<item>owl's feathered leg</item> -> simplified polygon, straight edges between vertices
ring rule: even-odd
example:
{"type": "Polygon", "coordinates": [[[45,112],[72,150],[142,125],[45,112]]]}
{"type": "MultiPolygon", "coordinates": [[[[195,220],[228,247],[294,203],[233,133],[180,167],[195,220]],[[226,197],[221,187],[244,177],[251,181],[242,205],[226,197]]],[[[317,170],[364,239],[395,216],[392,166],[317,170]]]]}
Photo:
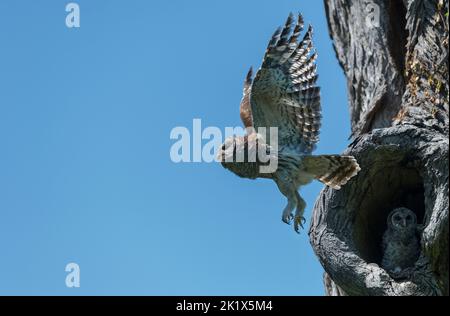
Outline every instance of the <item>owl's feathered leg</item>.
{"type": "Polygon", "coordinates": [[[284,210],[283,209],[282,217],[282,221],[289,225],[290,225],[293,219],[294,219],[293,210],[295,209],[296,205],[296,201],[295,196],[288,196],[287,199],[288,199],[288,203],[284,210]]]}
{"type": "Polygon", "coordinates": [[[296,194],[297,192],[294,185],[288,181],[280,179],[277,179],[276,182],[279,189],[282,194],[286,197],[288,201],[287,205],[284,209],[282,215],[282,221],[286,223],[286,224],[290,224],[294,217],[293,211],[297,205],[297,199],[296,194]]]}
{"type": "Polygon", "coordinates": [[[306,203],[300,195],[296,189],[296,192],[297,206],[294,220],[294,228],[297,233],[301,232],[300,231],[300,228],[304,228],[303,226],[306,221],[306,220],[303,215],[304,215],[304,211],[306,207],[306,203]]]}
{"type": "Polygon", "coordinates": [[[276,182],[281,193],[287,197],[288,203],[283,211],[282,216],[282,221],[289,225],[294,220],[294,229],[298,234],[300,230],[300,226],[302,229],[305,219],[303,216],[306,205],[306,203],[301,197],[297,190],[296,186],[292,183],[288,181],[276,180],[276,182]],[[296,208],[295,217],[293,212],[296,208]]]}

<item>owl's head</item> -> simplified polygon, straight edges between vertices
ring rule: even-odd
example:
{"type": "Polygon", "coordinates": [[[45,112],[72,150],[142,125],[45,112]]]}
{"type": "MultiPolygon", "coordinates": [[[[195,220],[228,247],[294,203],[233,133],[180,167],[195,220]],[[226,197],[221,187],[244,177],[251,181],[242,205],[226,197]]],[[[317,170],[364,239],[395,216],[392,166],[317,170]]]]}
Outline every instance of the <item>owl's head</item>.
{"type": "Polygon", "coordinates": [[[240,138],[241,137],[237,137],[233,136],[234,137],[229,137],[225,139],[225,141],[221,146],[218,151],[217,156],[217,160],[223,164],[225,167],[224,162],[228,162],[230,163],[235,161],[236,159],[236,151],[242,146],[242,142],[240,138]]]}
{"type": "MultiPolygon", "coordinates": [[[[248,135],[228,137],[217,152],[217,160],[227,169],[241,177],[254,179],[259,176],[259,168],[262,164],[260,160],[260,154],[264,153],[268,156],[264,158],[270,159],[272,154],[268,145],[264,143],[262,136],[256,133],[248,135]]],[[[273,154],[275,158],[277,154],[273,154]]]]}
{"type": "Polygon", "coordinates": [[[416,214],[409,209],[403,207],[392,210],[388,217],[388,226],[398,231],[412,231],[416,228],[417,224],[417,219],[416,214]]]}
{"type": "MultiPolygon", "coordinates": [[[[241,177],[246,177],[247,173],[249,172],[248,168],[252,164],[246,164],[242,163],[246,160],[241,160],[238,158],[245,158],[245,152],[246,144],[244,137],[234,136],[227,138],[220,148],[217,155],[217,160],[221,163],[223,167],[229,170],[235,174],[241,177]]],[[[253,172],[250,172],[251,175],[253,172]]]]}
{"type": "Polygon", "coordinates": [[[220,148],[217,155],[217,160],[223,163],[240,162],[252,162],[256,161],[257,157],[258,146],[263,146],[262,150],[269,152],[268,146],[264,144],[264,142],[259,134],[253,133],[253,134],[242,136],[232,136],[225,139],[225,141],[220,148]]]}

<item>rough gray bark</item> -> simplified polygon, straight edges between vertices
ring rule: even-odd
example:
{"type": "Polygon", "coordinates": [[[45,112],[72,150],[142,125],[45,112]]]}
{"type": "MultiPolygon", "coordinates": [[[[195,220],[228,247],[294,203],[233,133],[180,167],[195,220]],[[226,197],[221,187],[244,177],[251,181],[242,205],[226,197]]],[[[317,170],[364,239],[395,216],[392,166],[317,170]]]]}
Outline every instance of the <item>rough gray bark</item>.
{"type": "Polygon", "coordinates": [[[342,0],[325,0],[326,13],[337,56],[347,78],[353,140],[345,153],[356,157],[362,169],[360,173],[339,191],[325,187],[316,202],[310,230],[310,241],[325,270],[324,283],[328,295],[448,295],[448,174],[448,105],[449,101],[448,68],[448,1],[436,0],[366,0],[362,1],[342,0]],[[386,218],[390,211],[399,206],[404,206],[414,211],[423,227],[421,238],[421,254],[410,276],[405,279],[393,279],[379,265],[381,258],[381,237],[386,228],[386,218]]]}

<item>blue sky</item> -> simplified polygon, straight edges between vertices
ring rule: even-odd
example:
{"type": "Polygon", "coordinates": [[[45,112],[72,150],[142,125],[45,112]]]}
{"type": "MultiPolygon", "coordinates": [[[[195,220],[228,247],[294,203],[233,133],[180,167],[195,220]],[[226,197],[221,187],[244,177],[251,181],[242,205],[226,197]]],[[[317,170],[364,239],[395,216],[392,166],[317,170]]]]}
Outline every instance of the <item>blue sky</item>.
{"type": "MultiPolygon", "coordinates": [[[[286,202],[272,181],[239,179],[216,163],[173,163],[170,159],[170,130],[178,125],[192,128],[192,119],[201,118],[203,126],[240,126],[238,103],[242,93],[242,83],[249,66],[259,67],[267,42],[276,27],[284,23],[288,13],[300,11],[314,27],[324,116],[321,137],[316,153],[339,153],[345,148],[350,134],[345,81],[330,42],[322,0],[206,1],[80,0],[81,26],[78,30],[65,27],[65,6],[69,1],[28,1],[6,0],[0,2],[0,215],[0,294],[55,295],[323,295],[322,269],[311,248],[306,231],[298,235],[280,219],[286,202]],[[75,261],[81,268],[81,288],[66,288],[65,265],[75,261]]],[[[312,207],[322,185],[314,183],[300,190],[308,204],[306,212],[308,227],[312,207]]]]}

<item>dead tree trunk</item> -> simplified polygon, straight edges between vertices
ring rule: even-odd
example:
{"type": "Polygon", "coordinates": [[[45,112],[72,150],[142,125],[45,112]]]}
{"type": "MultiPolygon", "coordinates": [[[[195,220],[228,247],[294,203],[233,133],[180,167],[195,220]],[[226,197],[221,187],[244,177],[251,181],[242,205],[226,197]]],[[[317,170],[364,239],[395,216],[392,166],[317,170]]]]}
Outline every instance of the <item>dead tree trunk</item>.
{"type": "Polygon", "coordinates": [[[328,295],[449,295],[448,256],[448,175],[449,82],[448,76],[448,0],[325,0],[326,13],[337,56],[347,78],[353,141],[345,152],[356,157],[362,169],[360,173],[340,190],[325,188],[316,202],[309,235],[312,246],[325,270],[324,283],[328,295]],[[424,228],[421,235],[421,254],[410,277],[401,280],[392,278],[379,266],[381,259],[381,237],[386,228],[386,219],[389,212],[402,205],[414,211],[424,228]]]}

